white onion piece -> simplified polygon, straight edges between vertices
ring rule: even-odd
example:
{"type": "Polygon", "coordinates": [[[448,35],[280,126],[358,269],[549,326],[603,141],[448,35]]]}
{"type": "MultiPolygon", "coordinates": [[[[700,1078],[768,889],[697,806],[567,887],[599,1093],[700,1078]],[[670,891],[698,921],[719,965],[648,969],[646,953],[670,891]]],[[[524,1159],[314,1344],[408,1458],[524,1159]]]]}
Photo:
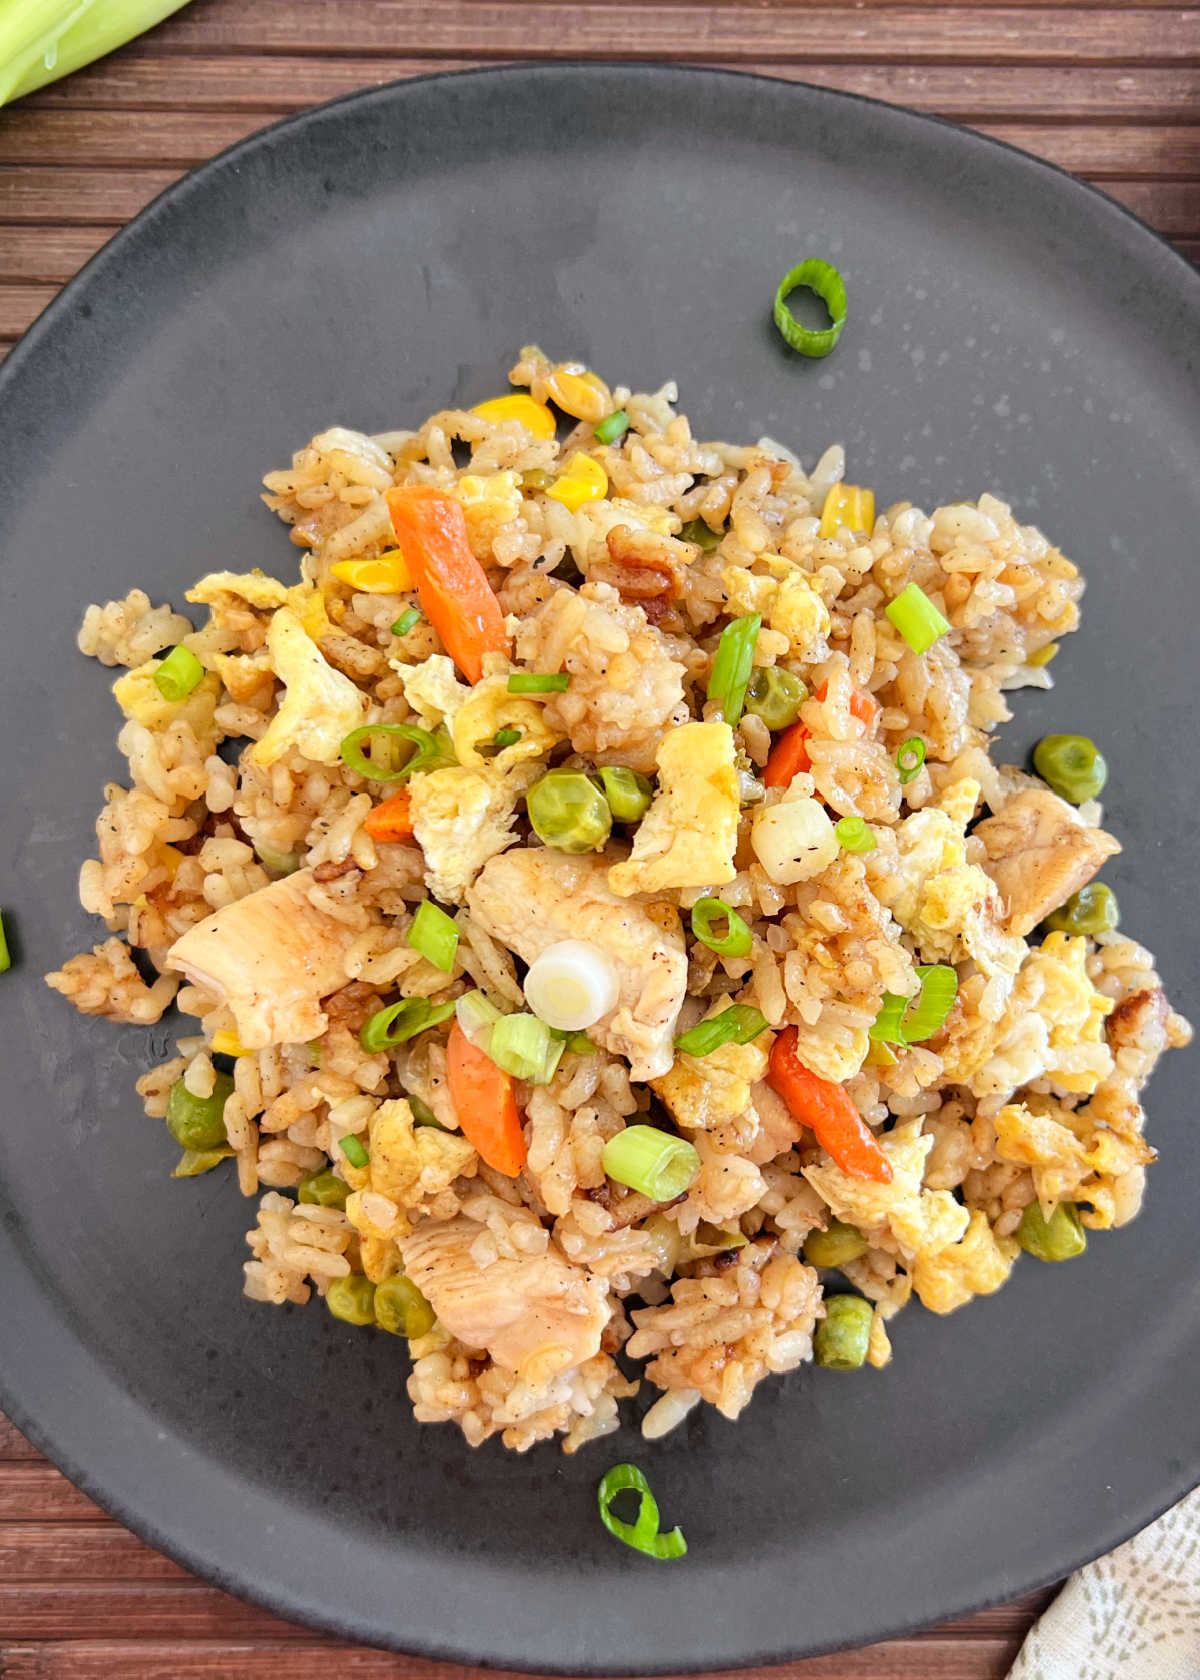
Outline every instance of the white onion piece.
{"type": "Polygon", "coordinates": [[[766,874],[775,884],[790,885],[812,878],[837,858],[839,847],[833,826],[822,804],[813,798],[786,799],[757,812],[751,833],[752,847],[766,874]]]}
{"type": "Polygon", "coordinates": [[[525,995],[533,1012],[549,1026],[561,1031],[578,1031],[588,1028],[615,1008],[619,993],[619,979],[614,966],[603,950],[589,942],[569,940],[556,943],[543,952],[530,966],[524,982],[525,995]]]}

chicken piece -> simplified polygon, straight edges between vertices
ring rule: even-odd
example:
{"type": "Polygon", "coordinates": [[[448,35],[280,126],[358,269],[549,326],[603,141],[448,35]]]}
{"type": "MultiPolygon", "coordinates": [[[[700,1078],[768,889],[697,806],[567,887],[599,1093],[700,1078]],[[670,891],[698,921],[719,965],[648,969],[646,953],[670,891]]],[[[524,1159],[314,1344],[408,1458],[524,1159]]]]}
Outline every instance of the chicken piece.
{"type": "Polygon", "coordinates": [[[166,956],[166,967],[183,973],[191,983],[216,997],[234,1012],[239,1040],[249,1050],[278,1043],[303,1043],[322,1036],[329,1024],[319,1002],[347,983],[345,957],[358,933],[310,902],[313,872],[304,869],[260,889],[206,917],[176,940],[166,956]]]}
{"type": "Polygon", "coordinates": [[[1118,841],[1102,830],[1084,825],[1065,801],[1046,789],[1024,791],[1007,802],[1001,812],[980,822],[974,832],[988,854],[982,866],[1000,891],[1005,910],[1005,928],[1023,938],[1052,911],[1092,879],[1107,859],[1122,850],[1118,841]]]}
{"type": "Polygon", "coordinates": [[[599,947],[614,965],[619,985],[617,1005],[587,1030],[613,1053],[628,1058],[634,1079],[645,1080],[665,1074],[672,1065],[674,1027],[686,992],[687,972],[686,949],[676,909],[667,904],[632,904],[611,892],[607,880],[608,860],[602,854],[570,855],[545,848],[512,850],[487,862],[466,897],[470,911],[486,932],[530,964],[553,944],[569,939],[587,941],[599,947]]]}
{"type": "Polygon", "coordinates": [[[470,1348],[486,1350],[496,1364],[512,1371],[532,1387],[543,1387],[555,1376],[596,1356],[611,1313],[607,1283],[570,1264],[551,1243],[540,1253],[500,1253],[483,1265],[473,1251],[481,1241],[497,1246],[490,1227],[496,1217],[510,1222],[518,1238],[541,1229],[528,1212],[492,1198],[488,1228],[462,1215],[446,1222],[425,1221],[399,1244],[405,1272],[431,1303],[442,1326],[470,1348]]]}
{"type": "Polygon", "coordinates": [[[624,895],[720,885],[735,879],[734,859],[740,813],[740,795],[732,729],[722,721],[690,722],[667,732],[656,753],[661,788],[635,833],[631,857],[609,869],[609,883],[614,892],[624,895]]]}

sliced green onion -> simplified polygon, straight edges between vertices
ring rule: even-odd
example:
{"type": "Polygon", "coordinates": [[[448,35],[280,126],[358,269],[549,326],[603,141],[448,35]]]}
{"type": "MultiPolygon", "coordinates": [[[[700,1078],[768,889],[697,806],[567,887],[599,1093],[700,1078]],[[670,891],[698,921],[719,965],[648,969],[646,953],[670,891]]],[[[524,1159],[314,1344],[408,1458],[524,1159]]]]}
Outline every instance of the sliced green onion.
{"type": "Polygon", "coordinates": [[[564,1041],[554,1035],[546,1024],[532,1014],[520,1013],[502,1017],[493,1026],[486,1050],[491,1059],[506,1073],[534,1084],[546,1084],[551,1079],[565,1048],[564,1041]]]}
{"type": "Polygon", "coordinates": [[[652,796],[652,785],[646,776],[622,766],[603,766],[598,770],[605,796],[615,820],[626,823],[638,821],[649,807],[652,796]]]}
{"type": "Polygon", "coordinates": [[[513,673],[508,677],[507,691],[512,694],[540,694],[566,691],[570,687],[571,678],[569,673],[513,673]]]}
{"type": "Polygon", "coordinates": [[[180,702],[200,684],[205,674],[204,666],[188,648],[178,645],[154,668],[153,680],[163,698],[170,702],[180,702]]]}
{"type": "Polygon", "coordinates": [[[473,990],[459,997],[454,1004],[454,1011],[460,1029],[473,1045],[486,1051],[491,1030],[502,1017],[502,1012],[492,1004],[480,990],[473,990]]]}
{"type": "Polygon", "coordinates": [[[865,854],[875,850],[877,843],[875,833],[861,816],[847,816],[840,819],[835,826],[835,835],[840,845],[847,851],[857,854],[865,854]]]}
{"type": "Polygon", "coordinates": [[[222,1160],[232,1157],[235,1152],[228,1144],[209,1149],[185,1149],[171,1174],[171,1178],[186,1178],[202,1175],[218,1165],[222,1160]]]}
{"type": "Polygon", "coordinates": [[[847,303],[844,280],[836,267],[820,259],[807,259],[790,270],[780,283],[774,298],[773,315],[775,325],[789,347],[809,357],[820,358],[828,355],[837,344],[846,323],[847,303]],[[826,304],[830,318],[830,327],[818,330],[805,328],[794,317],[787,305],[789,294],[800,287],[810,289],[826,304]]]}
{"type": "Polygon", "coordinates": [[[748,1005],[739,1004],[728,1007],[718,1015],[702,1021],[676,1039],[676,1049],[695,1057],[704,1057],[729,1042],[747,1044],[768,1028],[767,1020],[758,1009],[748,1005]]]}
{"type": "Polygon", "coordinates": [[[369,780],[380,783],[405,781],[414,773],[457,763],[445,729],[432,732],[415,725],[374,723],[361,726],[344,738],[339,749],[342,760],[351,770],[369,780]],[[390,750],[393,741],[411,743],[415,749],[399,769],[394,769],[390,764],[370,758],[362,748],[378,736],[390,750]]]}
{"type": "Polygon", "coordinates": [[[720,701],[725,722],[732,727],[740,720],[744,708],[747,688],[753,669],[753,653],[762,622],[760,614],[751,614],[734,619],[722,632],[706,690],[708,698],[720,701]]]}
{"type": "Polygon", "coordinates": [[[554,1037],[562,1039],[565,1051],[581,1055],[590,1055],[596,1052],[596,1045],[587,1033],[583,1031],[570,1032],[558,1029],[550,1028],[551,1033],[554,1037]]]}
{"type": "Polygon", "coordinates": [[[392,634],[398,637],[405,636],[411,631],[421,618],[421,612],[415,607],[409,606],[394,622],[391,627],[392,634]]]}
{"type": "Polygon", "coordinates": [[[416,1125],[432,1126],[440,1130],[448,1130],[438,1120],[433,1111],[425,1101],[414,1093],[407,1093],[407,1099],[416,1125]]]}
{"type": "Polygon", "coordinates": [[[593,428],[596,441],[602,444],[613,444],[624,436],[630,425],[628,414],[623,408],[609,415],[593,428]]]}
{"type": "Polygon", "coordinates": [[[0,53],[0,104],[19,98],[109,53],[179,8],[187,0],[136,0],[130,4],[88,4],[86,0],[39,0],[35,3],[5,6],[3,47],[0,53]]]}
{"type": "Polygon", "coordinates": [[[376,1012],[364,1023],[359,1035],[361,1045],[369,1054],[378,1054],[407,1041],[419,1033],[448,1019],[456,1011],[453,1001],[433,1004],[425,997],[414,997],[400,1000],[376,1012]]]}
{"type": "Polygon", "coordinates": [[[521,731],[513,728],[503,728],[497,732],[493,738],[493,744],[497,747],[502,749],[517,743],[521,738],[521,731]]]}
{"type": "Polygon", "coordinates": [[[0,972],[4,972],[11,967],[11,958],[3,923],[3,916],[0,912],[0,972]]]}
{"type": "Polygon", "coordinates": [[[441,971],[448,972],[452,969],[459,938],[458,927],[450,916],[430,900],[424,900],[418,907],[408,933],[407,943],[441,971]]]}
{"type": "Polygon", "coordinates": [[[684,523],[679,533],[680,539],[698,545],[704,552],[710,552],[716,549],[723,539],[724,532],[712,530],[705,520],[698,518],[684,523]]]}
{"type": "Polygon", "coordinates": [[[902,785],[907,785],[916,777],[925,763],[926,755],[926,747],[922,738],[913,736],[903,742],[897,752],[895,761],[899,772],[899,778],[902,785]]]}
{"type": "Polygon", "coordinates": [[[648,1125],[634,1123],[610,1138],[604,1146],[602,1160],[604,1171],[609,1178],[647,1196],[655,1202],[670,1202],[685,1192],[694,1182],[700,1170],[700,1157],[694,1146],[682,1138],[648,1125]]]}
{"type": "Polygon", "coordinates": [[[691,928],[694,936],[709,948],[721,955],[738,958],[748,955],[752,947],[752,937],[749,927],[736,911],[718,897],[707,896],[698,900],[691,910],[691,928]],[[723,920],[728,924],[723,936],[713,930],[723,920]]]}
{"type": "Polygon", "coordinates": [[[885,613],[913,652],[919,655],[927,651],[939,638],[950,630],[950,623],[917,584],[911,582],[898,596],[885,607],[885,613]]]}
{"type": "Polygon", "coordinates": [[[350,1188],[346,1181],[327,1169],[304,1178],[298,1188],[298,1200],[302,1203],[344,1209],[350,1188]]]}
{"type": "Polygon", "coordinates": [[[339,1146],[342,1153],[352,1166],[361,1169],[367,1166],[369,1159],[369,1155],[360,1138],[352,1134],[341,1138],[339,1146]]]}
{"type": "Polygon", "coordinates": [[[933,1036],[945,1024],[957,996],[958,978],[952,966],[940,965],[917,965],[915,971],[920,981],[920,990],[914,999],[885,992],[880,1010],[869,1031],[869,1037],[879,1043],[907,1045],[924,1041],[933,1036]]]}
{"type": "Polygon", "coordinates": [[[633,1549],[658,1560],[673,1560],[686,1555],[688,1545],[679,1526],[666,1533],[661,1533],[659,1509],[643,1473],[635,1465],[624,1463],[614,1466],[605,1472],[598,1485],[598,1502],[600,1517],[609,1533],[633,1549]],[[634,1523],[625,1522],[612,1514],[611,1507],[614,1500],[622,1491],[632,1491],[640,1496],[638,1516],[634,1523]]]}

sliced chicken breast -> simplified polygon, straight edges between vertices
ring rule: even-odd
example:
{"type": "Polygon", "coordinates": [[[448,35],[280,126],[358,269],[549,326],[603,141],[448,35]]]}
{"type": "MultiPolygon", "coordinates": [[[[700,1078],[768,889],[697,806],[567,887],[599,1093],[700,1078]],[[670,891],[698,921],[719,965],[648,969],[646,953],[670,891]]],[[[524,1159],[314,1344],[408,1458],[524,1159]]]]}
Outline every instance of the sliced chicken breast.
{"type": "Polygon", "coordinates": [[[1015,795],[998,814],[979,823],[974,832],[988,853],[982,866],[998,887],[1005,906],[1007,931],[1022,937],[1094,877],[1105,861],[1121,850],[1119,843],[1103,830],[1086,826],[1066,802],[1048,790],[1037,788],[1015,795]]]}

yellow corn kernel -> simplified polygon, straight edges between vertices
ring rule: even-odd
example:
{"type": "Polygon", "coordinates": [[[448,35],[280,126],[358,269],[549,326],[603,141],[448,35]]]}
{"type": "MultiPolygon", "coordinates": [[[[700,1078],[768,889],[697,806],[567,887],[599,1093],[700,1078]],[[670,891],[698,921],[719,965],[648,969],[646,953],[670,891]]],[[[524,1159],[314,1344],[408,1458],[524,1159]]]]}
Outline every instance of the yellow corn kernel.
{"type": "Polygon", "coordinates": [[[414,587],[407,562],[401,550],[393,549],[371,559],[345,561],[336,563],[330,567],[332,575],[355,590],[370,594],[396,594],[408,592],[414,587]]]}
{"type": "Polygon", "coordinates": [[[527,393],[515,393],[480,403],[471,410],[473,414],[493,422],[517,421],[528,431],[538,438],[547,439],[555,437],[557,424],[552,411],[544,404],[538,402],[527,393]]]}
{"type": "Polygon", "coordinates": [[[591,456],[578,452],[570,457],[565,470],[545,494],[574,512],[586,502],[602,498],[608,489],[608,477],[603,467],[591,456]]]}
{"type": "Polygon", "coordinates": [[[1059,643],[1051,642],[1040,649],[1029,655],[1026,662],[1028,666],[1036,668],[1048,665],[1054,658],[1059,650],[1059,643]]]}
{"type": "Polygon", "coordinates": [[[546,382],[547,391],[552,401],[567,414],[577,419],[594,423],[606,417],[614,408],[611,392],[605,383],[589,370],[577,363],[565,363],[556,367],[546,382]]]}
{"type": "Polygon", "coordinates": [[[233,1057],[239,1057],[251,1054],[242,1044],[236,1032],[231,1029],[220,1029],[214,1033],[211,1042],[211,1050],[215,1053],[233,1057]]]}
{"type": "Polygon", "coordinates": [[[173,880],[185,858],[184,854],[177,848],[167,843],[161,843],[158,850],[159,859],[166,871],[169,879],[173,880]]]}
{"type": "Polygon", "coordinates": [[[819,533],[822,538],[832,538],[843,525],[850,530],[871,533],[875,520],[875,508],[874,495],[871,489],[839,482],[829,489],[823,508],[819,533]]]}

